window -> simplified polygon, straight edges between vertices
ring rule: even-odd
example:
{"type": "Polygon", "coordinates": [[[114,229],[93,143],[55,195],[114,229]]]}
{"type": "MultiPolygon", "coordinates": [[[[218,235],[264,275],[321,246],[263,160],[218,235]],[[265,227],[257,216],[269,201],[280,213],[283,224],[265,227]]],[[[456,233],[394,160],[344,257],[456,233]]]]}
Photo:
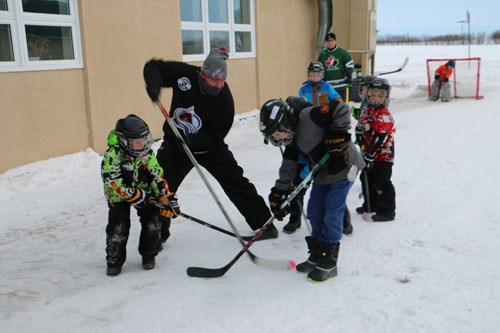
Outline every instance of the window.
{"type": "Polygon", "coordinates": [[[223,45],[228,48],[231,58],[255,57],[255,39],[254,16],[254,0],[180,0],[182,39],[182,44],[184,60],[190,61],[203,60],[212,48],[223,45]]]}
{"type": "Polygon", "coordinates": [[[80,39],[80,33],[76,0],[0,0],[0,72],[12,71],[43,70],[73,68],[83,68],[82,61],[80,39]]]}

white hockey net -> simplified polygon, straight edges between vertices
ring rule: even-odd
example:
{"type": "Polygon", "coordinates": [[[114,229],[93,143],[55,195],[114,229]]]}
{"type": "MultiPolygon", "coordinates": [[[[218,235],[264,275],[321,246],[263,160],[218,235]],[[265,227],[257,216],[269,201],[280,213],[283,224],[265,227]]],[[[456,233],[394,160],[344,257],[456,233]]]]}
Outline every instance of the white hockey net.
{"type": "Polygon", "coordinates": [[[480,95],[480,68],[481,58],[448,58],[444,59],[427,59],[428,92],[430,97],[431,85],[434,80],[434,73],[437,68],[450,60],[455,60],[455,68],[451,77],[450,78],[450,82],[452,95],[456,98],[470,98],[481,99],[484,97],[480,95]]]}

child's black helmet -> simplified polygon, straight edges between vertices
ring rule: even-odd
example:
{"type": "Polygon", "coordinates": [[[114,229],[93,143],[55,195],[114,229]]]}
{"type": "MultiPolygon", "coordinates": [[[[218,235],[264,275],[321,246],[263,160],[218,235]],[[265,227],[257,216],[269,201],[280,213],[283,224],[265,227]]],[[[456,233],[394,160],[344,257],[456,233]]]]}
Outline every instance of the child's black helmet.
{"type": "Polygon", "coordinates": [[[260,113],[260,123],[259,128],[265,138],[275,146],[282,146],[287,145],[293,141],[294,132],[292,131],[294,121],[293,120],[292,109],[287,103],[280,99],[272,99],[263,104],[260,113]],[[276,131],[293,134],[288,138],[279,140],[274,138],[273,135],[276,131]]]}
{"type": "Polygon", "coordinates": [[[131,114],[126,117],[117,121],[115,129],[119,143],[130,155],[138,157],[145,155],[151,148],[152,142],[149,127],[143,120],[134,114],[131,114]]]}

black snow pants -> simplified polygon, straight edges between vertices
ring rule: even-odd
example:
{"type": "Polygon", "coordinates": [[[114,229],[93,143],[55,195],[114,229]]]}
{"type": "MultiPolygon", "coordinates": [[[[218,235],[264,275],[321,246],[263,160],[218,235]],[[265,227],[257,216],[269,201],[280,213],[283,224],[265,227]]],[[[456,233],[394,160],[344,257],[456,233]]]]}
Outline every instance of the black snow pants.
{"type": "MultiPolygon", "coordinates": [[[[194,153],[197,162],[202,166],[218,181],[225,193],[238,210],[244,217],[249,226],[254,230],[258,229],[272,216],[264,200],[257,192],[256,188],[248,179],[243,176],[243,170],[237,163],[232,153],[226,144],[206,152],[200,153],[194,153]]],[[[167,181],[170,191],[176,192],[185,177],[194,166],[187,156],[183,148],[174,143],[168,143],[164,142],[157,153],[157,158],[164,171],[164,176],[167,181]]],[[[165,221],[162,227],[162,240],[165,241],[169,234],[168,229],[170,222],[168,218],[162,217],[165,221]]]]}
{"type": "MultiPolygon", "coordinates": [[[[108,224],[106,228],[106,260],[108,265],[113,266],[122,266],[126,259],[126,248],[131,224],[130,215],[131,205],[127,203],[124,202],[120,203],[108,203],[109,211],[108,220],[108,224]]],[[[154,257],[158,254],[161,244],[160,235],[162,220],[160,220],[159,209],[153,205],[148,205],[143,208],[137,209],[137,213],[141,224],[141,232],[139,242],[139,252],[143,257],[150,258],[154,257]]]]}
{"type": "MultiPolygon", "coordinates": [[[[375,161],[371,169],[364,168],[362,172],[366,172],[368,176],[368,185],[369,191],[368,196],[365,190],[366,188],[364,175],[361,175],[361,179],[364,198],[370,197],[370,205],[371,211],[381,215],[384,215],[390,213],[394,213],[396,208],[395,199],[396,198],[395,189],[391,180],[393,163],[389,162],[375,161]]],[[[364,205],[366,208],[366,201],[364,205]]]]}

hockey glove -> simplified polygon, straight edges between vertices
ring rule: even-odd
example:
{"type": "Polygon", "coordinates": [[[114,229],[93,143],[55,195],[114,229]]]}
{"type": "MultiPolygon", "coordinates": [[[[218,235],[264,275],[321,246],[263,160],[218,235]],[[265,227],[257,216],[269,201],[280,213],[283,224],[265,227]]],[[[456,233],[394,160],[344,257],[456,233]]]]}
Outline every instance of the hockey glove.
{"type": "Polygon", "coordinates": [[[150,98],[153,102],[157,102],[158,100],[161,88],[160,86],[152,85],[147,85],[146,88],[147,93],[150,98]]]}
{"type": "Polygon", "coordinates": [[[358,144],[361,148],[364,144],[364,138],[363,131],[361,127],[362,126],[356,126],[355,131],[356,144],[358,144]]]}
{"type": "Polygon", "coordinates": [[[435,74],[434,78],[435,80],[439,80],[440,79],[440,75],[439,74],[435,74]]]}
{"type": "Polygon", "coordinates": [[[351,75],[346,75],[344,81],[346,84],[351,85],[352,81],[352,79],[351,75]]]}
{"type": "Polygon", "coordinates": [[[167,195],[163,195],[158,198],[158,202],[162,205],[162,208],[160,208],[160,215],[161,215],[168,218],[175,218],[181,214],[180,207],[178,203],[177,197],[173,192],[169,192],[167,195]]]}
{"type": "Polygon", "coordinates": [[[366,168],[369,169],[371,169],[373,167],[374,159],[374,154],[369,154],[371,153],[364,152],[362,156],[366,164],[366,168]]]}
{"type": "Polygon", "coordinates": [[[443,82],[448,82],[449,80],[449,78],[445,78],[444,77],[443,82]]]}
{"type": "Polygon", "coordinates": [[[281,222],[285,216],[289,214],[289,205],[286,205],[282,210],[281,205],[286,201],[290,192],[284,190],[280,190],[275,187],[273,187],[269,196],[269,202],[273,215],[281,222]]]}
{"type": "Polygon", "coordinates": [[[349,150],[349,143],[351,140],[351,136],[348,132],[332,131],[326,134],[324,138],[324,145],[326,152],[330,153],[331,157],[334,158],[342,155],[349,150]]]}
{"type": "Polygon", "coordinates": [[[146,197],[146,193],[144,190],[136,188],[134,193],[131,198],[127,199],[126,201],[133,206],[137,208],[141,208],[141,204],[145,201],[146,197]]]}

